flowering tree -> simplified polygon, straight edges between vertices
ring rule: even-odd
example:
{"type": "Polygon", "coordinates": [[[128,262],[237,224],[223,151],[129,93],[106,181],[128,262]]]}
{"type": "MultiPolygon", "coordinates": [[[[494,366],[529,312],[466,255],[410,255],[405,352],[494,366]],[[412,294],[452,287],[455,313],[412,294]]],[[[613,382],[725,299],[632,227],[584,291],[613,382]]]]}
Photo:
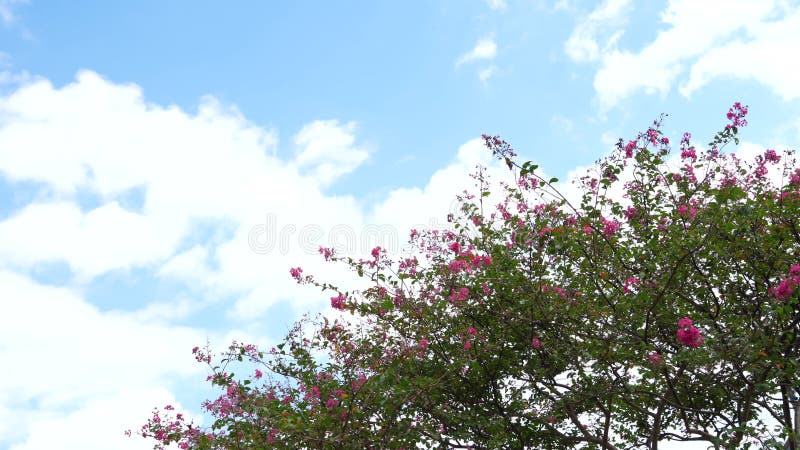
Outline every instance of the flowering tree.
{"type": "Polygon", "coordinates": [[[295,268],[290,273],[297,281],[332,292],[331,307],[348,313],[349,320],[306,319],[298,323],[283,343],[267,351],[235,342],[216,362],[208,349],[193,349],[197,360],[210,366],[209,380],[224,392],[204,407],[216,418],[210,428],[201,429],[168,410],[156,410],[140,434],[157,439],[156,449],[172,443],[190,449],[295,448],[456,449],[590,448],[595,449],[657,448],[661,441],[705,441],[714,448],[783,447],[784,440],[797,449],[793,422],[799,378],[800,176],[792,153],[768,150],[749,163],[721,151],[746,123],[747,108],[737,103],[728,112],[729,123],[702,152],[685,132],[675,157],[658,121],[635,139],[617,144],[616,150],[576,183],[582,194],[574,201],[558,191],[555,179],[543,179],[531,162],[518,163],[512,147],[498,137],[484,136],[486,145],[513,172],[515,184],[501,184],[503,201],[488,205],[493,186],[481,170],[475,175],[477,191],[460,196],[461,210],[451,231],[411,231],[416,256],[393,261],[377,246],[366,261],[336,256],[329,248],[319,249],[324,259],[346,264],[366,280],[366,289],[346,293],[295,268]],[[247,376],[236,376],[227,368],[236,360],[257,365],[247,376]]]}

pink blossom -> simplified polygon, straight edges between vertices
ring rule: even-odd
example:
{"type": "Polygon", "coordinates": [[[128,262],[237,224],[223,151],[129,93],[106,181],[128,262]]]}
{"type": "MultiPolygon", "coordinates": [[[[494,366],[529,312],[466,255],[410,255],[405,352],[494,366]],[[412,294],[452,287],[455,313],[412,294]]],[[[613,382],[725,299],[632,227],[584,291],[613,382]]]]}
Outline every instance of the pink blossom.
{"type": "Polygon", "coordinates": [[[647,357],[647,361],[651,364],[657,366],[662,364],[663,360],[662,356],[658,353],[653,353],[647,357]]]}
{"type": "Polygon", "coordinates": [[[531,342],[532,347],[538,350],[542,348],[542,344],[539,339],[534,337],[531,342]]]}
{"type": "Polygon", "coordinates": [[[298,267],[294,268],[291,268],[290,271],[291,276],[295,279],[298,283],[302,281],[301,277],[303,272],[302,268],[298,267]]]}
{"type": "Polygon", "coordinates": [[[696,152],[694,147],[690,147],[682,150],[681,155],[681,159],[692,159],[693,162],[697,160],[696,152]]]}
{"type": "Polygon", "coordinates": [[[629,277],[624,283],[623,288],[623,292],[626,293],[631,293],[630,286],[634,286],[639,284],[639,279],[635,277],[629,277]]]}
{"type": "Polygon", "coordinates": [[[659,134],[657,130],[651,128],[647,130],[646,135],[651,144],[656,145],[658,142],[658,138],[659,134]]]}
{"type": "Polygon", "coordinates": [[[797,168],[790,176],[790,183],[793,184],[800,184],[800,168],[797,168]]]}
{"type": "Polygon", "coordinates": [[[631,140],[626,144],[625,149],[625,158],[631,158],[637,146],[637,141],[635,140],[631,140]]]}
{"type": "Polygon", "coordinates": [[[783,301],[789,298],[793,294],[795,287],[797,283],[794,279],[785,279],[780,282],[778,286],[770,289],[770,293],[777,299],[783,301]]]}
{"type": "Polygon", "coordinates": [[[776,152],[774,149],[769,149],[764,152],[764,160],[771,163],[775,164],[779,162],[780,161],[780,157],[776,152]]]}
{"type": "Polygon", "coordinates": [[[422,338],[419,342],[418,346],[421,350],[425,350],[427,349],[429,345],[429,341],[425,338],[422,338]]]}
{"type": "Polygon", "coordinates": [[[330,298],[331,303],[331,307],[338,310],[344,310],[346,306],[346,298],[344,295],[340,294],[340,295],[333,297],[330,298]]]}
{"type": "Polygon", "coordinates": [[[477,334],[477,329],[473,327],[469,327],[468,332],[469,336],[470,335],[476,336],[477,334]]]}
{"type": "Polygon", "coordinates": [[[693,326],[693,321],[689,318],[683,318],[678,321],[678,329],[676,333],[679,341],[692,348],[695,348],[699,346],[703,343],[703,338],[700,334],[700,332],[697,328],[693,326]]]}
{"type": "Polygon", "coordinates": [[[635,207],[631,206],[626,209],[623,213],[628,221],[630,221],[638,215],[638,211],[635,207]]]}
{"type": "Polygon", "coordinates": [[[465,350],[469,350],[471,347],[471,343],[470,341],[466,341],[464,344],[464,348],[465,350]]]}
{"type": "Polygon", "coordinates": [[[453,289],[449,298],[449,301],[454,304],[458,302],[464,301],[468,298],[469,294],[469,288],[464,287],[457,290],[453,289]]]}
{"type": "Polygon", "coordinates": [[[333,254],[333,250],[329,248],[320,246],[319,249],[319,253],[323,255],[324,259],[328,262],[333,254]]]}
{"type": "Polygon", "coordinates": [[[466,271],[468,264],[466,261],[462,260],[453,260],[448,266],[449,271],[454,274],[456,274],[462,271],[466,271]]]}
{"type": "Polygon", "coordinates": [[[272,428],[269,433],[268,436],[268,441],[271,445],[275,443],[275,439],[279,432],[279,428],[272,428]]]}
{"type": "Polygon", "coordinates": [[[687,219],[690,221],[694,220],[698,212],[694,206],[680,205],[677,209],[678,214],[682,217],[687,219]]]}
{"type": "Polygon", "coordinates": [[[782,301],[786,300],[794,293],[795,289],[800,283],[800,265],[792,265],[790,269],[789,277],[782,280],[777,287],[770,288],[769,292],[777,299],[782,301]]]}
{"type": "Polygon", "coordinates": [[[619,221],[613,219],[611,220],[602,217],[600,219],[604,226],[602,232],[604,234],[607,236],[611,236],[617,233],[620,227],[619,221]]]}
{"type": "Polygon", "coordinates": [[[254,375],[256,379],[258,379],[262,378],[263,374],[259,369],[255,369],[255,371],[254,375]]]}
{"type": "Polygon", "coordinates": [[[746,126],[748,122],[744,118],[748,112],[748,106],[744,106],[739,102],[735,102],[727,114],[727,118],[732,122],[726,126],[726,128],[739,127],[746,126]]]}

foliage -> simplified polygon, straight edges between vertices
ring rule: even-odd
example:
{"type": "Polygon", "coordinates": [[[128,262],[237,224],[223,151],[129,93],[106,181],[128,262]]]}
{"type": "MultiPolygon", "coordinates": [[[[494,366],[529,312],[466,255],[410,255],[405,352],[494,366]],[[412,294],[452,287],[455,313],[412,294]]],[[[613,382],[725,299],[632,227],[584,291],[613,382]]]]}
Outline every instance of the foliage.
{"type": "Polygon", "coordinates": [[[728,114],[729,123],[703,151],[694,147],[687,132],[680,143],[680,155],[671,157],[669,140],[661,133],[661,120],[602,160],[576,184],[580,199],[571,201],[530,162],[519,164],[510,145],[496,137],[485,136],[486,145],[513,171],[515,185],[501,184],[503,201],[489,206],[491,184],[482,170],[475,174],[477,193],[460,196],[462,210],[451,231],[411,231],[416,256],[392,262],[378,246],[366,261],[337,256],[328,248],[319,249],[326,259],[346,264],[368,281],[366,289],[347,293],[292,268],[294,279],[335,293],[330,304],[350,318],[302,320],[280,345],[266,352],[235,342],[216,364],[208,349],[195,349],[196,358],[211,367],[210,381],[224,393],[204,406],[216,418],[210,429],[201,430],[167,411],[157,410],[140,432],[162,446],[176,441],[180,448],[203,449],[273,448],[378,449],[446,448],[455,449],[591,448],[596,449],[657,448],[659,442],[698,440],[717,448],[779,447],[793,432],[791,395],[798,386],[800,252],[800,176],[792,152],[767,151],[749,164],[722,150],[746,123],[747,108],[737,103],[728,114]],[[227,371],[228,363],[239,360],[260,364],[252,376],[236,377],[227,371]]]}

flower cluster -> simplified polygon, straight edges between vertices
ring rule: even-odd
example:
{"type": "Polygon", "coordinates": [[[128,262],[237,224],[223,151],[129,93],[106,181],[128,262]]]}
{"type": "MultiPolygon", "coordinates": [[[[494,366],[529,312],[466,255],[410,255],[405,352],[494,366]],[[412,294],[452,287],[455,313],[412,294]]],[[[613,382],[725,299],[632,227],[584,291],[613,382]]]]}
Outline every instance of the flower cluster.
{"type": "Polygon", "coordinates": [[[678,321],[678,329],[676,333],[678,340],[685,345],[691,348],[696,348],[703,344],[703,339],[698,328],[694,327],[692,319],[688,318],[683,318],[678,321]]]}
{"type": "Polygon", "coordinates": [[[784,301],[788,299],[794,292],[796,287],[800,284],[800,265],[791,265],[789,276],[783,279],[777,286],[770,288],[770,292],[776,299],[784,301]]]}

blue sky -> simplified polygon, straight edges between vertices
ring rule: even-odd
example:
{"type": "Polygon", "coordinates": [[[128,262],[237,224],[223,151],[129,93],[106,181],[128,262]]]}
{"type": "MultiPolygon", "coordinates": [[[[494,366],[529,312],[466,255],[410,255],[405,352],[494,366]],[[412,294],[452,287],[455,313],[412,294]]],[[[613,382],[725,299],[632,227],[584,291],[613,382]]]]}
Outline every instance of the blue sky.
{"type": "Polygon", "coordinates": [[[664,1],[474,0],[343,2],[57,2],[0,0],[0,302],[0,358],[14,366],[0,375],[0,449],[150,449],[148,442],[124,438],[122,431],[142,423],[152,406],[172,403],[197,416],[200,401],[211,394],[189,350],[207,339],[219,349],[235,338],[270,346],[302,312],[327,312],[327,295],[292,283],[287,268],[296,266],[349,287],[359,286],[342,269],[323,264],[314,249],[329,244],[358,257],[378,242],[398,253],[412,225],[441,226],[455,194],[472,185],[468,173],[480,162],[502,178],[503,173],[477,139],[482,133],[500,134],[549,174],[566,180],[603,155],[618,138],[630,138],[663,112],[669,114],[665,132],[675,140],[688,130],[702,143],[725,123],[724,113],[735,100],[751,106],[741,151],[795,147],[800,137],[800,64],[794,56],[800,48],[800,3],[796,1],[664,1]]]}

